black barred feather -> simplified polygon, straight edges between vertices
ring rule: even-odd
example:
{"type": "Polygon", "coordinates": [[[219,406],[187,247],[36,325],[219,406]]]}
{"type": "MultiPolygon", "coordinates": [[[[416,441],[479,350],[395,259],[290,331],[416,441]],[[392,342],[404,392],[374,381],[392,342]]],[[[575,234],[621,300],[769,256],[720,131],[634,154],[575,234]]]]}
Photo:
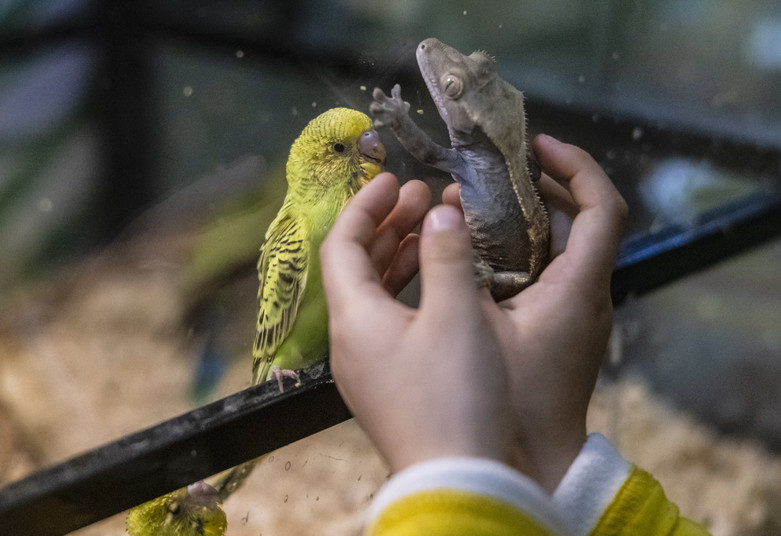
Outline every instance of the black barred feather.
{"type": "MultiPolygon", "coordinates": [[[[276,364],[284,373],[286,364],[309,365],[327,357],[327,315],[320,280],[307,281],[315,273],[319,279],[318,249],[341,209],[359,188],[381,171],[385,160],[385,150],[375,132],[366,139],[361,136],[371,129],[371,120],[362,112],[334,107],[311,121],[292,145],[287,164],[288,191],[282,207],[266,232],[258,264],[259,281],[257,331],[253,347],[253,385],[271,379],[276,364]],[[313,325],[301,327],[295,321],[302,316],[315,318],[313,325]]],[[[244,463],[219,475],[213,485],[223,500],[241,486],[261,458],[244,463]]]]}
{"type": "Polygon", "coordinates": [[[269,227],[258,263],[259,283],[258,299],[259,309],[253,353],[253,383],[257,384],[268,379],[277,349],[290,332],[306,287],[309,255],[309,243],[302,239],[301,221],[292,215],[292,203],[287,199],[277,217],[269,227]]]}

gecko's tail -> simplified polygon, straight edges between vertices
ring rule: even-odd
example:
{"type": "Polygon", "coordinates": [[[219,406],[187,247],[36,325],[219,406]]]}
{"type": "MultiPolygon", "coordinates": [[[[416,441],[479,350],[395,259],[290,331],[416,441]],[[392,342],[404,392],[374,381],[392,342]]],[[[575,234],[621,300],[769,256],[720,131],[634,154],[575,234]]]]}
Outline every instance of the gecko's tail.
{"type": "Polygon", "coordinates": [[[256,466],[265,456],[261,456],[224,471],[218,475],[212,485],[216,490],[219,495],[220,501],[224,502],[227,498],[240,488],[256,466]]]}

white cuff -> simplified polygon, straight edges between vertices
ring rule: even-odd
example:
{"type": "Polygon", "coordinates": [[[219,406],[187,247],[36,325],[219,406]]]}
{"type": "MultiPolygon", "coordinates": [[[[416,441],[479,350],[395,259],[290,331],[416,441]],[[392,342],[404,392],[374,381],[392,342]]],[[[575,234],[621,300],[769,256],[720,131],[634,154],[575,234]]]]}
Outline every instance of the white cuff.
{"type": "Polygon", "coordinates": [[[385,508],[397,500],[417,492],[441,489],[465,491],[490,496],[508,503],[532,516],[553,534],[567,534],[565,522],[556,510],[549,496],[535,483],[508,466],[493,460],[473,458],[444,458],[424,462],[414,465],[393,476],[380,490],[374,499],[369,510],[369,521],[376,519],[385,508]]]}
{"type": "Polygon", "coordinates": [[[600,518],[629,476],[631,464],[622,458],[614,446],[601,434],[590,434],[584,446],[553,494],[553,501],[558,510],[566,519],[571,534],[575,536],[588,535],[596,525],[600,518]]]}

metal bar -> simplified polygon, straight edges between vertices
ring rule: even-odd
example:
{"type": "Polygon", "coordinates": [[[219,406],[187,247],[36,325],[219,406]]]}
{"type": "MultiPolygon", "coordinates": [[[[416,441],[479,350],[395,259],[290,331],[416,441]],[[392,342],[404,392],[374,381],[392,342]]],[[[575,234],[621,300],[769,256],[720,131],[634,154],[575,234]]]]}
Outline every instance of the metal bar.
{"type": "Polygon", "coordinates": [[[631,295],[636,296],[657,288],[763,242],[781,236],[781,192],[763,192],[729,203],[703,215],[693,225],[686,227],[678,226],[670,227],[658,232],[627,240],[621,249],[613,275],[611,291],[614,303],[618,304],[631,295]]]}
{"type": "Polygon", "coordinates": [[[348,419],[350,414],[340,397],[329,374],[321,372],[316,379],[305,371],[300,387],[280,393],[275,382],[255,386],[147,429],[133,434],[10,484],[0,490],[0,526],[5,534],[23,534],[29,536],[47,536],[64,534],[123,511],[135,505],[264,454],[348,419]]]}
{"type": "Polygon", "coordinates": [[[19,60],[20,56],[31,55],[43,49],[69,42],[88,39],[91,31],[90,21],[86,17],[82,16],[71,19],[58,21],[34,28],[5,29],[0,36],[0,61],[19,60]]]}
{"type": "Polygon", "coordinates": [[[531,127],[540,132],[558,131],[566,133],[566,139],[576,143],[596,158],[607,151],[635,151],[643,145],[648,146],[648,152],[642,151],[645,156],[683,155],[695,158],[704,158],[718,166],[744,174],[778,179],[781,169],[781,143],[769,143],[761,136],[752,137],[740,134],[727,122],[723,125],[687,123],[682,120],[678,123],[667,122],[663,124],[644,118],[641,114],[632,115],[616,110],[578,105],[564,105],[549,101],[547,96],[526,91],[527,100],[526,107],[531,127]],[[637,131],[642,132],[642,143],[631,141],[637,131]]]}
{"type": "Polygon", "coordinates": [[[93,1],[92,12],[93,25],[91,34],[99,61],[93,91],[94,105],[100,130],[101,156],[101,183],[97,193],[99,197],[99,217],[104,228],[113,235],[127,225],[128,218],[142,207],[148,206],[155,198],[158,167],[157,149],[159,145],[155,126],[154,107],[153,57],[146,32],[135,24],[134,0],[116,0],[112,2],[93,1]]]}
{"type": "Polygon", "coordinates": [[[355,48],[322,43],[310,43],[296,38],[295,29],[306,9],[291,0],[269,15],[269,19],[261,26],[249,30],[245,28],[236,28],[223,22],[197,16],[177,10],[170,12],[153,3],[141,4],[134,3],[134,25],[148,37],[163,41],[184,43],[213,51],[224,48],[234,52],[239,49],[246,53],[262,58],[266,61],[280,61],[284,64],[304,69],[314,69],[344,76],[373,71],[372,65],[362,60],[355,48]]]}

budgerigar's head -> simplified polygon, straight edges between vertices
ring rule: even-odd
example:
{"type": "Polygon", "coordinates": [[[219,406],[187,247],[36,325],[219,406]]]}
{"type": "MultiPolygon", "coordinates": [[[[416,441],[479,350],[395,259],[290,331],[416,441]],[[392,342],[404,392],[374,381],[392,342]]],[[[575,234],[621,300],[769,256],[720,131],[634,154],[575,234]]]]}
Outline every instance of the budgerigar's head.
{"type": "Polygon", "coordinates": [[[167,494],[131,509],[127,518],[127,529],[130,536],[223,536],[227,529],[227,520],[217,490],[202,480],[186,487],[167,494]]]}
{"type": "Polygon", "coordinates": [[[291,188],[304,187],[308,190],[316,190],[327,191],[333,189],[344,190],[349,196],[353,194],[382,170],[385,163],[386,151],[372,125],[371,119],[365,114],[355,110],[344,108],[333,108],[314,118],[305,128],[292,145],[287,166],[288,180],[291,188]]]}

